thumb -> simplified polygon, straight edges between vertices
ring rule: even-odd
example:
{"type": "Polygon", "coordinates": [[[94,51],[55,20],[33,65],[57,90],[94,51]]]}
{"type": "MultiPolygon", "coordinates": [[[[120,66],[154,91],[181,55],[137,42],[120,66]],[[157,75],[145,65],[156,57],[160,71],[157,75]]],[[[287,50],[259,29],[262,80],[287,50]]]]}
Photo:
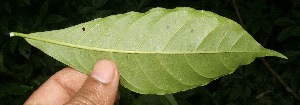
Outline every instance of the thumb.
{"type": "Polygon", "coordinates": [[[82,86],[72,99],[71,97],[71,99],[65,104],[77,104],[96,105],[112,105],[114,104],[117,93],[119,82],[119,73],[116,64],[111,61],[107,60],[101,60],[96,63],[93,70],[82,86]]]}

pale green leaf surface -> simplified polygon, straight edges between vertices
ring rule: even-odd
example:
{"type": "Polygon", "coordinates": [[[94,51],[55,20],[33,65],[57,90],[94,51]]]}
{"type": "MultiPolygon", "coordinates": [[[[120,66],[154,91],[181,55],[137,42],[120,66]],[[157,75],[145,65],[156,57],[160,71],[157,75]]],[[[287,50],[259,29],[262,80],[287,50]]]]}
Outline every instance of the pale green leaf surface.
{"type": "Polygon", "coordinates": [[[15,33],[11,33],[11,35],[23,37],[32,45],[38,48],[54,58],[84,73],[90,73],[96,61],[103,59],[110,59],[117,63],[121,77],[121,84],[133,91],[144,94],[164,94],[173,93],[205,85],[211,81],[220,77],[234,72],[237,67],[251,63],[256,57],[275,56],[286,58],[285,56],[277,52],[264,48],[251,37],[242,27],[232,20],[228,19],[207,11],[199,11],[194,9],[181,7],[181,8],[170,9],[156,8],[144,13],[131,12],[124,14],[114,15],[104,18],[97,19],[71,27],[65,29],[27,34],[15,33]]]}

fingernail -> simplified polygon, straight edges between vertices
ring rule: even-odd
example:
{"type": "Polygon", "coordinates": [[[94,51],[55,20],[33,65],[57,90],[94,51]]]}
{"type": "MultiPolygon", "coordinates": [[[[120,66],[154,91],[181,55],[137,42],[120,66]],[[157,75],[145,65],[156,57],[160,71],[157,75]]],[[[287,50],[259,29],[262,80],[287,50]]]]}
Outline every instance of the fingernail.
{"type": "Polygon", "coordinates": [[[113,62],[106,60],[100,60],[102,61],[98,61],[95,65],[93,70],[91,74],[91,77],[93,77],[103,83],[109,83],[113,80],[115,73],[115,64],[114,66],[113,62]]]}

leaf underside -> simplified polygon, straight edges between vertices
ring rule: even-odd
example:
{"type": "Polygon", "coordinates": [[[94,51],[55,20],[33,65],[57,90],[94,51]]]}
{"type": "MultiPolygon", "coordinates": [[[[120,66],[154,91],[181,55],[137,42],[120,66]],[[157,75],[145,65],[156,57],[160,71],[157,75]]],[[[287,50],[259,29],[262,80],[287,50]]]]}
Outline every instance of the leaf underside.
{"type": "Polygon", "coordinates": [[[11,35],[23,37],[32,45],[38,48],[47,54],[60,61],[86,74],[90,73],[96,61],[103,59],[110,59],[117,63],[121,77],[121,84],[125,87],[133,91],[143,94],[166,94],[178,92],[205,85],[211,81],[235,71],[237,67],[251,63],[256,57],[275,56],[285,58],[285,56],[277,52],[264,48],[249,35],[240,25],[233,21],[208,11],[199,11],[191,8],[181,7],[180,8],[170,9],[158,8],[152,9],[145,13],[130,12],[124,14],[114,15],[104,18],[100,18],[68,28],[57,30],[27,34],[17,33],[11,33],[11,35]]]}

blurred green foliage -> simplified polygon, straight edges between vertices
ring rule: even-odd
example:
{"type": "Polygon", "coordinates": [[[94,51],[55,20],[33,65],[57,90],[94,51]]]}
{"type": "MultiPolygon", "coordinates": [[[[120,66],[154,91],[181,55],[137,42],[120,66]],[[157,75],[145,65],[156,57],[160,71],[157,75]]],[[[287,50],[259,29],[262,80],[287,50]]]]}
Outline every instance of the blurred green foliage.
{"type": "MultiPolygon", "coordinates": [[[[236,12],[233,0],[0,0],[0,105],[18,105],[23,103],[33,91],[39,87],[43,82],[56,72],[66,66],[46,55],[37,49],[29,45],[24,39],[16,37],[10,38],[8,33],[12,31],[26,33],[64,28],[88,21],[97,18],[105,17],[111,15],[133,11],[144,12],[154,7],[174,8],[175,7],[191,7],[200,10],[206,10],[211,11],[240,23],[240,21],[236,12]]],[[[131,104],[176,105],[176,104],[183,105],[245,105],[290,105],[299,104],[300,102],[296,100],[294,96],[285,90],[285,89],[267,69],[265,65],[258,59],[249,65],[240,67],[236,72],[216,80],[208,85],[170,95],[161,96],[157,95],[141,95],[130,91],[121,86],[119,89],[121,96],[118,104],[123,105],[131,104]]],[[[273,68],[279,75],[282,79],[296,94],[300,95],[300,0],[236,0],[236,5],[238,9],[245,28],[255,39],[267,48],[276,50],[286,55],[289,59],[287,60],[271,57],[266,58],[273,68]]]]}

